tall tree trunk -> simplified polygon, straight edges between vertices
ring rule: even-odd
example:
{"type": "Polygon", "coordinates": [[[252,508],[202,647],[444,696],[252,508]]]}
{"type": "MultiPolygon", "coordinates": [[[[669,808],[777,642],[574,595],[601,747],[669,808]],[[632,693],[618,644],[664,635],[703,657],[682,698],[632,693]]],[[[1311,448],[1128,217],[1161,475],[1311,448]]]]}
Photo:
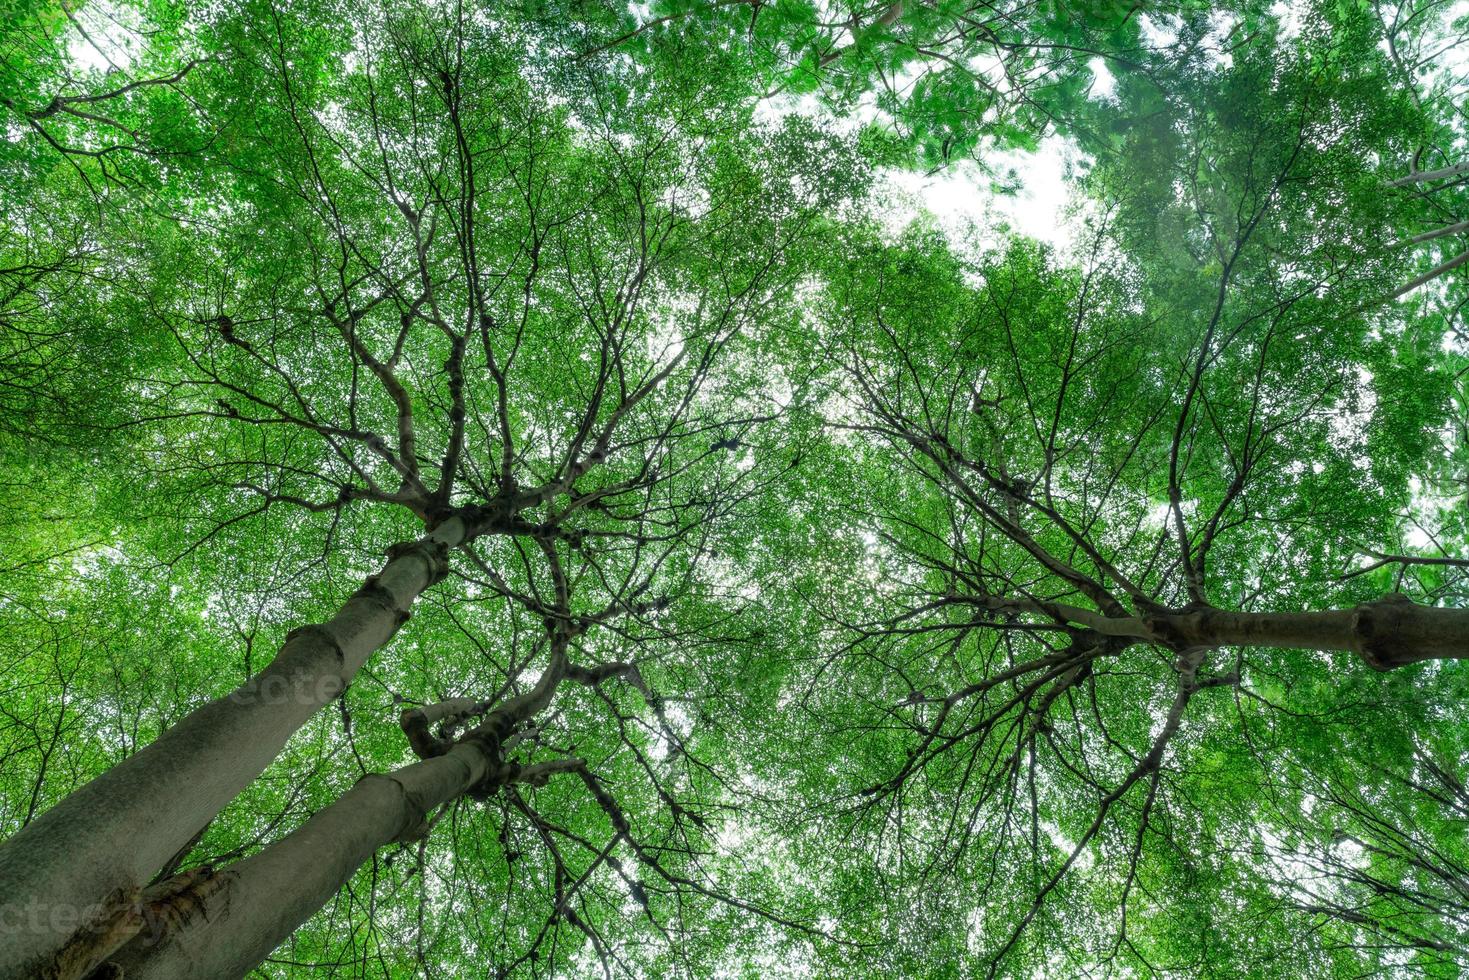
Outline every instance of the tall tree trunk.
{"type": "Polygon", "coordinates": [[[114,920],[119,910],[138,907],[145,883],[227,804],[272,762],[290,737],[318,709],[340,694],[369,656],[394,636],[417,597],[447,572],[447,553],[470,535],[464,518],[455,516],[418,541],[390,548],[388,562],[342,605],[329,622],[293,630],[269,667],[231,693],[197,708],[151,744],[77,790],[0,846],[0,978],[60,976],[67,946],[87,945],[102,922],[114,920]]]}
{"type": "Polygon", "coordinates": [[[1105,636],[1158,644],[1177,649],[1237,646],[1353,652],[1374,669],[1385,671],[1427,660],[1469,659],[1469,609],[1423,606],[1396,592],[1353,608],[1294,612],[1238,612],[1203,605],[1178,609],[1155,607],[1135,616],[1115,616],[1068,604],[988,596],[975,603],[997,612],[1024,612],[1083,626],[1105,636]]]}
{"type": "Polygon", "coordinates": [[[581,760],[562,760],[525,767],[497,763],[483,743],[473,740],[457,743],[449,752],[387,774],[371,774],[288,836],[213,876],[208,895],[182,909],[170,908],[143,925],[134,941],[111,959],[127,978],[193,978],[219,980],[243,976],[332,898],[377,849],[395,842],[416,839],[433,809],[475,788],[518,782],[541,783],[554,772],[580,770],[581,760]]]}
{"type": "Polygon", "coordinates": [[[1469,609],[1422,606],[1397,593],[1350,609],[1300,612],[1236,612],[1207,608],[1178,611],[1143,618],[1149,630],[1176,645],[1213,647],[1234,645],[1353,652],[1374,669],[1386,671],[1422,661],[1444,659],[1469,659],[1469,609]]]}
{"type": "MultiPolygon", "coordinates": [[[[136,916],[129,924],[139,935],[115,957],[108,955],[124,937],[119,929],[104,937],[109,947],[94,946],[88,965],[110,958],[128,978],[196,977],[206,980],[243,976],[333,896],[378,848],[426,834],[429,813],[471,790],[485,790],[515,782],[541,785],[555,772],[577,772],[594,787],[595,783],[579,759],[560,760],[525,766],[503,762],[502,748],[515,743],[511,732],[546,706],[570,671],[563,632],[553,638],[553,652],[548,667],[533,689],[500,705],[478,726],[446,749],[434,747],[435,756],[387,774],[371,774],[288,836],[209,878],[207,888],[185,902],[159,906],[147,922],[136,916]]],[[[597,673],[581,672],[583,682],[596,683],[625,666],[617,663],[597,673]]],[[[453,702],[429,707],[432,713],[444,714],[466,705],[453,702]]]]}

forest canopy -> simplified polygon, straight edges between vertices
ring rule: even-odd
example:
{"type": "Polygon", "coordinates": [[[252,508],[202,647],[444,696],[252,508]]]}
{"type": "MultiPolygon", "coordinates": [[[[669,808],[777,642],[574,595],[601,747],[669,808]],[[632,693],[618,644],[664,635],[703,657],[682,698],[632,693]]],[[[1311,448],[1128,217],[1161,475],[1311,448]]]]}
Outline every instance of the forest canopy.
{"type": "Polygon", "coordinates": [[[15,0],[0,5],[0,778],[0,977],[1456,977],[1469,967],[1469,122],[1469,7],[1446,0],[1261,2],[656,0],[411,0],[15,0]]]}

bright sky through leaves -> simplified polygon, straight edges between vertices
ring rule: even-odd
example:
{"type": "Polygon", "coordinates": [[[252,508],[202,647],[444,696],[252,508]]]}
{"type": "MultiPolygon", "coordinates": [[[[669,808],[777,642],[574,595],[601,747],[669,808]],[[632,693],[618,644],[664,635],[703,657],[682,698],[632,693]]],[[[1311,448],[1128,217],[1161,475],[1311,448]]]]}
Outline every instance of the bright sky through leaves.
{"type": "Polygon", "coordinates": [[[24,0],[0,5],[0,812],[0,977],[104,977],[1458,977],[1469,965],[1469,230],[1469,3],[1434,0],[1200,3],[1178,0],[480,2],[24,0]]]}

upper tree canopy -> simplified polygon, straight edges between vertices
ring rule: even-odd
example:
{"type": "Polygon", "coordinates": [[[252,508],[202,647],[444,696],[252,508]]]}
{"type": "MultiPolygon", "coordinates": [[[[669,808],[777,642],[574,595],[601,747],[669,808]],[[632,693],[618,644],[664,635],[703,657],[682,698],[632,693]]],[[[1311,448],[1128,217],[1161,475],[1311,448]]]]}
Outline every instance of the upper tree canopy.
{"type": "Polygon", "coordinates": [[[582,760],[605,793],[561,777],[447,805],[421,842],[385,850],[260,969],[282,977],[325,968],[386,975],[1155,975],[1456,974],[1466,948],[1465,673],[1452,639],[1361,640],[1373,614],[1462,609],[1466,560],[1463,134],[1455,29],[1445,5],[1028,3],[362,3],[12,5],[0,14],[0,557],[0,825],[10,834],[207,700],[257,673],[293,626],[321,620],[399,542],[458,516],[474,531],[394,641],[164,873],[256,854],[369,774],[399,767],[455,728],[404,738],[402,711],[458,697],[489,710],[564,672],[574,682],[515,732],[517,765],[582,760]],[[1056,132],[1082,152],[1069,249],[1006,236],[947,236],[928,215],[895,229],[875,173],[1036,146],[1056,132]]]}

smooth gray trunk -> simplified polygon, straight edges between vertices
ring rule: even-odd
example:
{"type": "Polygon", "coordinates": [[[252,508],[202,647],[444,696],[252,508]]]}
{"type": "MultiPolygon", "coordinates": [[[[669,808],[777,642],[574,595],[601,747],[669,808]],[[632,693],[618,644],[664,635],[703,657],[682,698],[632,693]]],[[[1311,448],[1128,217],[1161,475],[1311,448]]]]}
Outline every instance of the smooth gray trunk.
{"type": "Polygon", "coordinates": [[[335,895],[379,847],[414,837],[434,808],[457,797],[489,776],[494,763],[480,744],[459,743],[445,754],[384,775],[367,775],[340,798],[283,839],[215,875],[219,886],[185,917],[163,917],[155,934],[147,923],[134,942],[110,959],[122,967],[125,978],[193,978],[219,980],[243,976],[335,895]]]}
{"type": "Polygon", "coordinates": [[[455,516],[418,542],[393,549],[383,569],[342,605],[329,622],[292,631],[270,666],[233,692],[197,708],[147,747],[78,789],[0,846],[0,978],[62,977],[80,950],[96,941],[96,924],[140,903],[142,887],[224,807],[273,761],[293,733],[317,710],[337,696],[373,652],[386,643],[405,620],[415,599],[445,572],[447,552],[466,538],[466,524],[455,516]]]}
{"type": "Polygon", "coordinates": [[[1351,609],[1318,611],[1253,613],[1207,609],[1165,614],[1144,619],[1149,630],[1179,645],[1213,647],[1234,645],[1353,652],[1374,669],[1385,671],[1423,661],[1443,659],[1469,659],[1469,609],[1421,606],[1395,593],[1351,609]]]}
{"type": "Polygon", "coordinates": [[[1135,616],[1110,616],[1097,611],[1060,603],[988,597],[981,604],[987,609],[1037,614],[1085,627],[1103,635],[1137,642],[1156,643],[1175,649],[1251,646],[1270,648],[1353,652],[1374,669],[1385,671],[1428,660],[1469,659],[1469,608],[1420,606],[1401,594],[1393,593],[1351,609],[1292,612],[1239,612],[1205,606],[1179,609],[1155,608],[1135,616]]]}
{"type": "MultiPolygon", "coordinates": [[[[130,922],[139,937],[115,956],[109,954],[125,937],[97,951],[123,968],[125,977],[235,977],[250,970],[334,895],[377,848],[427,832],[426,817],[435,808],[476,787],[485,789],[511,782],[543,783],[554,772],[585,770],[576,758],[524,767],[498,761],[524,734],[511,733],[546,706],[571,670],[566,654],[567,633],[557,630],[548,667],[532,689],[499,705],[481,724],[452,745],[436,749],[434,756],[386,775],[372,774],[278,843],[208,878],[204,888],[192,891],[181,901],[161,902],[130,922]]],[[[404,713],[439,719],[482,709],[484,704],[460,698],[404,713]]]]}
{"type": "MultiPolygon", "coordinates": [[[[245,975],[328,901],[379,848],[398,841],[414,840],[427,831],[429,813],[476,787],[487,789],[513,782],[541,785],[555,772],[586,771],[578,758],[524,766],[496,761],[503,736],[548,702],[567,670],[564,655],[557,655],[535,689],[503,705],[486,722],[441,754],[385,775],[371,774],[288,836],[209,878],[208,893],[182,907],[162,907],[127,946],[109,958],[129,978],[195,978],[219,980],[245,975]]],[[[507,749],[521,736],[513,735],[502,740],[507,749]]]]}
{"type": "Polygon", "coordinates": [[[1413,184],[1445,179],[1469,173],[1469,163],[1462,163],[1431,171],[1419,171],[1389,182],[1388,187],[1399,187],[1413,184]]]}

